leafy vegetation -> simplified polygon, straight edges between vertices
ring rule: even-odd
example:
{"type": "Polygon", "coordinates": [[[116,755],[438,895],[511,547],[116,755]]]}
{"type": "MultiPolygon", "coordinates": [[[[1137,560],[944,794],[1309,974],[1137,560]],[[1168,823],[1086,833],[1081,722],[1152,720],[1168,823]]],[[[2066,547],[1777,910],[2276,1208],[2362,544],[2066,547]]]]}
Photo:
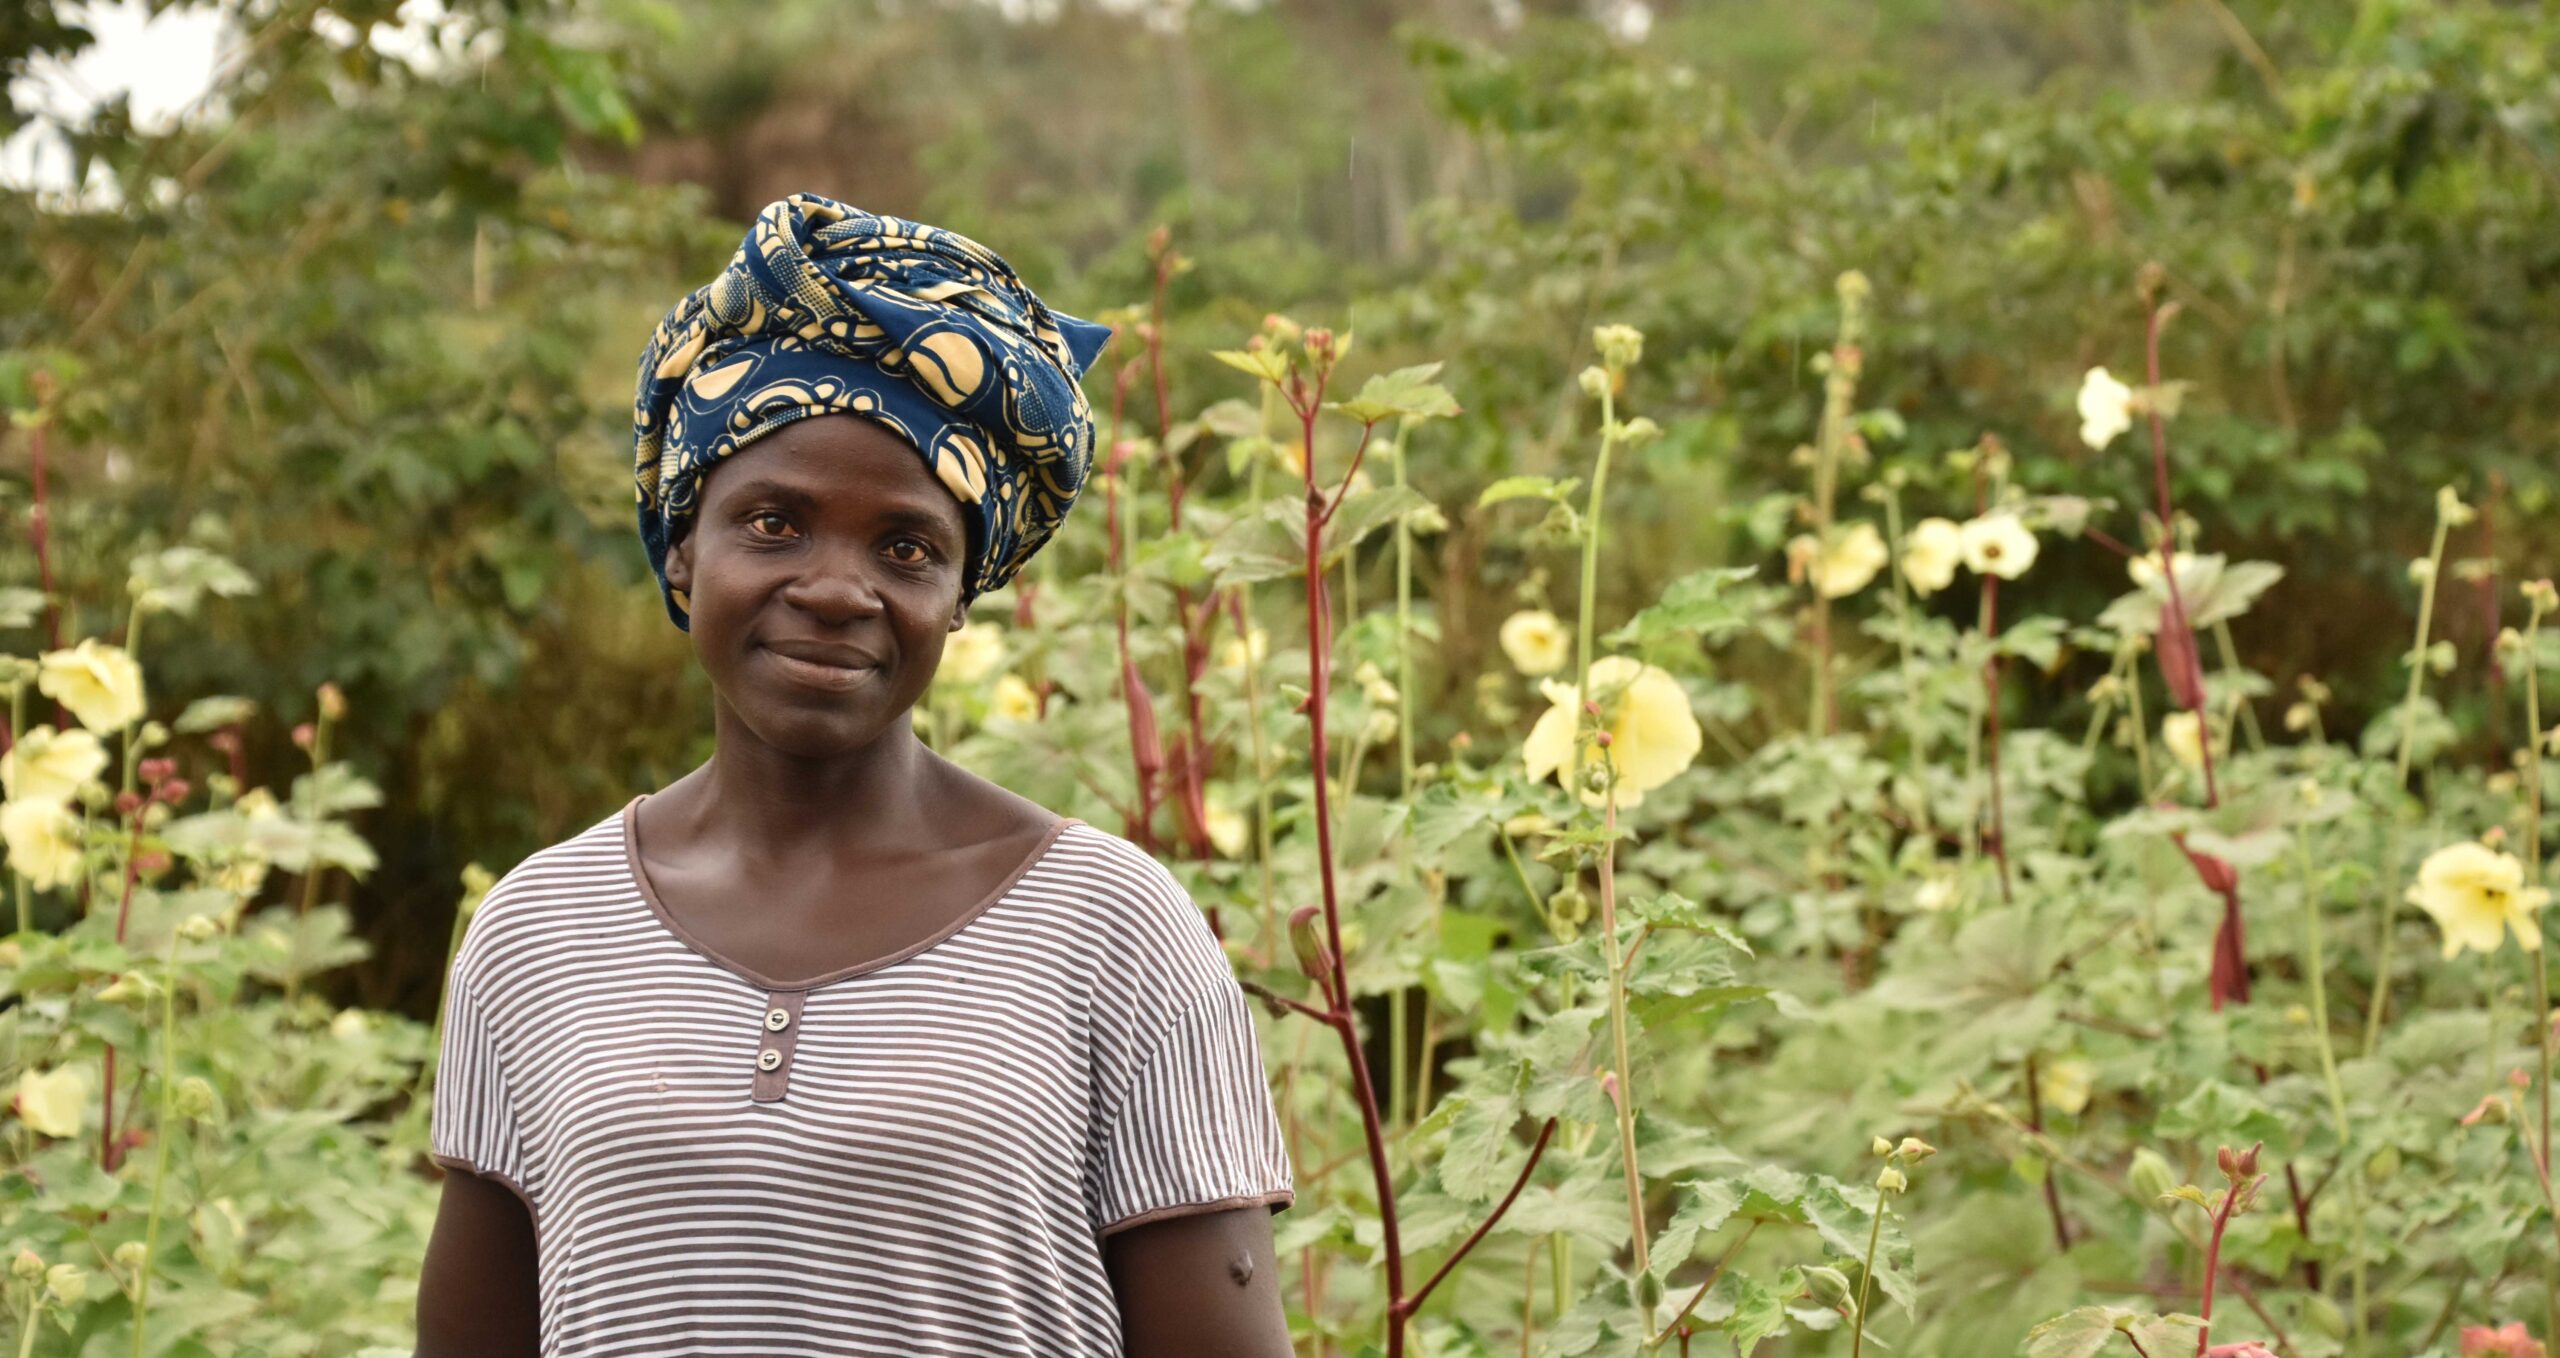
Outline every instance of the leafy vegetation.
{"type": "MultiPolygon", "coordinates": [[[[1014,179],[991,147],[1038,120],[1002,91],[958,117],[922,214],[1000,243],[1059,304],[1127,302],[1094,383],[1106,461],[1068,530],[954,640],[918,728],[955,759],[1171,859],[1270,1015],[1262,1035],[1301,1193],[1278,1225],[1293,1325],[1307,1354],[2534,1354],[2560,1323],[2544,852],[2560,746],[2542,676],[2560,667],[2551,524],[2560,22],[2524,6],[2375,0],[2334,10],[2206,3],[2039,11],[2003,34],[2127,62],[1861,45],[1992,22],[1967,6],[1875,6],[1874,28],[1813,41],[1836,7],[1741,22],[1728,51],[1673,15],[1640,44],[1575,18],[1383,32],[1272,13],[1203,13],[1173,30],[1205,101],[1258,99],[1256,119],[1179,129],[1115,106],[1092,115],[1135,188],[1014,179]],[[1480,171],[1347,236],[1252,222],[1333,152],[1357,83],[1415,119],[1380,129],[1480,171]],[[1282,116],[1269,88],[1337,39],[1354,55],[1282,116]]],[[[80,141],[113,194],[69,203],[0,194],[0,385],[26,472],[1,606],[12,707],[1,819],[19,928],[0,947],[13,1099],[0,1220],[22,1353],[401,1353],[435,1183],[422,1155],[434,1028],[387,1006],[433,992],[486,871],[700,755],[699,691],[625,536],[623,336],[734,243],[733,205],[642,185],[653,150],[759,126],[772,43],[822,50],[861,7],[786,9],[769,33],[696,46],[701,15],[453,3],[444,64],[389,59],[361,38],[392,6],[254,7],[225,115],[154,132],[105,116],[80,141]]],[[[1027,74],[1142,30],[1079,10],[1045,31],[941,9],[882,17],[882,97],[943,76],[953,33],[995,32],[1027,74]]],[[[73,43],[53,20],[0,32],[0,55],[73,43]]]]}

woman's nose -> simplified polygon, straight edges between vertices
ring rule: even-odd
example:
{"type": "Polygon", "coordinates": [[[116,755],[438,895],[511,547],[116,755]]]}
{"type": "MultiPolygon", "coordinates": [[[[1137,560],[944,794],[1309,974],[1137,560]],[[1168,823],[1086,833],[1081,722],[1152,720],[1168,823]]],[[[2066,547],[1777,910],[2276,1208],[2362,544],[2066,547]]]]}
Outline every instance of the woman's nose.
{"type": "Polygon", "coordinates": [[[880,592],[869,558],[858,544],[821,544],[802,557],[801,568],[784,587],[784,599],[796,607],[829,619],[872,615],[881,610],[880,592]]]}

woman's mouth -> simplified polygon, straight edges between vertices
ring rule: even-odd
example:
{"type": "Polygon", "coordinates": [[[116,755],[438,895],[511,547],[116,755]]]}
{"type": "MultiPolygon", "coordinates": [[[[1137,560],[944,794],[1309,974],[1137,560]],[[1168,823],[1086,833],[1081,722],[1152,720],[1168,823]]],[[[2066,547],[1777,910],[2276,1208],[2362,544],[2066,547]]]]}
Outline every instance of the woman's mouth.
{"type": "Polygon", "coordinates": [[[786,680],[802,686],[832,691],[845,691],[861,683],[877,667],[870,665],[837,665],[794,657],[769,648],[759,648],[761,652],[786,680]]]}

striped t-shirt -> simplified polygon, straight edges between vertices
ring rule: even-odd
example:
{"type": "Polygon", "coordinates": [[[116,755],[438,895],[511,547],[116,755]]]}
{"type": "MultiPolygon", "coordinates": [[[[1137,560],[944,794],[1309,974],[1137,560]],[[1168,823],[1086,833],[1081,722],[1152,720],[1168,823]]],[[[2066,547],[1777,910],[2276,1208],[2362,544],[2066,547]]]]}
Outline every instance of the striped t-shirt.
{"type": "Polygon", "coordinates": [[[635,800],[620,813],[526,859],[491,889],[470,925],[449,979],[431,1125],[433,1159],[508,1184],[527,1204],[537,1237],[541,1353],[547,1358],[686,1355],[1119,1356],[1122,1332],[1100,1245],[1107,1233],[1167,1216],[1293,1201],[1292,1177],[1245,998],[1204,917],[1166,868],[1125,839],[1078,820],[1061,821],[1005,883],[941,934],[891,955],[813,978],[775,981],[713,953],[685,933],[650,889],[637,852],[635,800]]]}

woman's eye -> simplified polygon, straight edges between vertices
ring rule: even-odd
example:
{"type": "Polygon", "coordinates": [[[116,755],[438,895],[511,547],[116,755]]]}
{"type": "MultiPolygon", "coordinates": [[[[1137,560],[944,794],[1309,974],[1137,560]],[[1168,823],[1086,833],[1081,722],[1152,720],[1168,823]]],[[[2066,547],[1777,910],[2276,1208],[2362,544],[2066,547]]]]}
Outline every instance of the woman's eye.
{"type": "Polygon", "coordinates": [[[919,540],[912,538],[902,538],[893,543],[893,550],[900,548],[915,548],[915,556],[901,558],[903,564],[914,565],[923,565],[932,558],[931,549],[919,540]]]}
{"type": "Polygon", "coordinates": [[[747,522],[759,532],[771,536],[781,536],[779,532],[767,528],[768,523],[788,526],[789,520],[781,514],[771,511],[761,511],[751,515],[747,522]]]}

